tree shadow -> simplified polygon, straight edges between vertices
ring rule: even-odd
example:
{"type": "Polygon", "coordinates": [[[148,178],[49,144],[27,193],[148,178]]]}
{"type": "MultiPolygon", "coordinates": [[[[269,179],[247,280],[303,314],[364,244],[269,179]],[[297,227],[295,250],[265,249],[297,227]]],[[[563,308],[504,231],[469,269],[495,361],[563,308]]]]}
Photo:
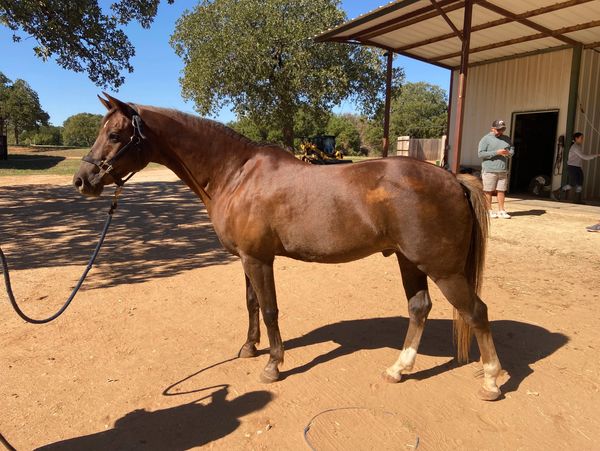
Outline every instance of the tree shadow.
{"type": "Polygon", "coordinates": [[[246,393],[231,400],[227,400],[228,386],[224,385],[210,395],[190,403],[156,411],[134,410],[116,421],[112,429],[84,436],[72,438],[43,446],[36,449],[47,451],[52,450],[71,451],[139,450],[147,450],[152,449],[164,451],[190,449],[208,444],[231,433],[239,427],[241,417],[264,408],[274,397],[269,391],[257,391],[246,393]],[[198,402],[210,398],[210,402],[206,405],[198,402]]]}
{"type": "MultiPolygon", "coordinates": [[[[286,350],[332,341],[338,344],[338,347],[300,366],[280,372],[282,379],[303,373],[318,365],[360,350],[386,348],[401,349],[409,319],[400,317],[381,317],[377,318],[344,321],[318,328],[305,335],[286,341],[285,346],[286,350]]],[[[533,372],[532,364],[549,356],[568,342],[568,337],[560,333],[551,332],[539,326],[515,321],[501,320],[490,323],[499,357],[503,367],[510,374],[510,378],[502,387],[502,391],[506,393],[517,390],[522,381],[533,372]]],[[[444,357],[451,357],[455,356],[452,337],[452,320],[431,319],[426,322],[425,329],[419,349],[419,354],[444,357]]],[[[406,375],[404,379],[422,380],[442,373],[458,365],[455,359],[438,366],[406,375]]],[[[471,362],[479,359],[479,353],[474,339],[470,351],[471,362]]],[[[392,364],[393,361],[381,362],[382,367],[392,364]]]]}
{"type": "MultiPolygon", "coordinates": [[[[191,269],[219,264],[226,264],[237,259],[223,249],[201,202],[191,190],[180,182],[149,182],[128,185],[119,200],[119,205],[113,216],[111,227],[96,262],[95,271],[98,276],[86,283],[86,287],[103,287],[142,282],[159,277],[169,277],[191,269]]],[[[85,266],[96,245],[109,208],[113,190],[108,188],[105,195],[96,199],[85,198],[68,186],[27,185],[0,188],[0,220],[2,224],[2,246],[12,269],[29,269],[68,266],[85,266]]]]}
{"type": "Polygon", "coordinates": [[[17,154],[19,155],[9,155],[8,160],[0,160],[0,169],[13,170],[44,170],[49,169],[57,165],[67,158],[59,156],[35,155],[17,154]]]}

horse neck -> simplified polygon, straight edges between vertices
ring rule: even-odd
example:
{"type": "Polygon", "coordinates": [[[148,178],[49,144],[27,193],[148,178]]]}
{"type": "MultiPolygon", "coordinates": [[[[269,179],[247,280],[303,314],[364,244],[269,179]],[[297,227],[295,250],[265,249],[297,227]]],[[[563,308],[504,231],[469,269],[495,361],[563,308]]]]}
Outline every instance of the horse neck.
{"type": "Polygon", "coordinates": [[[160,118],[154,118],[148,128],[153,128],[158,131],[155,161],[166,166],[178,175],[205,203],[208,208],[214,198],[221,192],[234,173],[240,170],[251,154],[251,142],[216,122],[187,116],[181,113],[157,111],[160,118]]]}

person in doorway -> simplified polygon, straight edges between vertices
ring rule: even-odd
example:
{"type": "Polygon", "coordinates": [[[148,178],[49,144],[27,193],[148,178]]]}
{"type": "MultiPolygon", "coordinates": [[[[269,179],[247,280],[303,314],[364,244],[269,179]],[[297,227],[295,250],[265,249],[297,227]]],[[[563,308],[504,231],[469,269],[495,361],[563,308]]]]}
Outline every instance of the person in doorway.
{"type": "Polygon", "coordinates": [[[478,148],[478,156],[483,159],[482,164],[482,174],[483,188],[487,203],[489,214],[491,218],[498,218],[509,219],[512,217],[505,211],[505,194],[508,184],[508,159],[514,155],[514,148],[508,136],[504,135],[506,128],[505,120],[496,120],[492,122],[491,132],[487,134],[480,140],[478,148]],[[498,212],[494,211],[492,207],[492,196],[495,191],[498,203],[498,212]]]}
{"type": "Polygon", "coordinates": [[[582,203],[583,179],[584,177],[582,168],[583,160],[591,160],[599,156],[600,154],[587,154],[583,153],[583,147],[584,136],[581,132],[573,133],[573,142],[568,152],[567,169],[568,173],[567,184],[555,191],[551,192],[551,197],[555,200],[559,200],[562,198],[568,198],[569,191],[575,186],[575,203],[582,203]]]}

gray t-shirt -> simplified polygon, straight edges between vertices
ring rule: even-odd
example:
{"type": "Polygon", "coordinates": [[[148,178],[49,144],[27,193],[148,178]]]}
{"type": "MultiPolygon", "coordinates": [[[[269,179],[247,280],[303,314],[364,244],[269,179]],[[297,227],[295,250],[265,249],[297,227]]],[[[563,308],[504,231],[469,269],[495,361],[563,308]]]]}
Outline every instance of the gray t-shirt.
{"type": "Polygon", "coordinates": [[[508,169],[508,159],[509,157],[497,154],[498,149],[508,149],[510,153],[511,158],[514,154],[514,148],[512,145],[509,137],[505,135],[495,136],[493,132],[490,132],[480,140],[478,148],[478,156],[483,159],[482,166],[482,172],[506,172],[508,169]]]}

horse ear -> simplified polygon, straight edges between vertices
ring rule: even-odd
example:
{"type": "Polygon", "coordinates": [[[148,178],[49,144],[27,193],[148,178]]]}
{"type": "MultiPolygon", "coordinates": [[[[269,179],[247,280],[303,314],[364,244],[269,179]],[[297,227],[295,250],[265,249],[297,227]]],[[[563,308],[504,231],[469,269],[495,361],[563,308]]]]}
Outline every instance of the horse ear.
{"type": "Polygon", "coordinates": [[[101,103],[104,105],[107,110],[110,110],[112,108],[110,104],[107,100],[103,98],[98,95],[99,96],[97,96],[101,103]]]}
{"type": "Polygon", "coordinates": [[[130,119],[137,114],[135,110],[129,105],[111,96],[105,92],[103,93],[106,97],[111,108],[115,108],[130,119]]]}

